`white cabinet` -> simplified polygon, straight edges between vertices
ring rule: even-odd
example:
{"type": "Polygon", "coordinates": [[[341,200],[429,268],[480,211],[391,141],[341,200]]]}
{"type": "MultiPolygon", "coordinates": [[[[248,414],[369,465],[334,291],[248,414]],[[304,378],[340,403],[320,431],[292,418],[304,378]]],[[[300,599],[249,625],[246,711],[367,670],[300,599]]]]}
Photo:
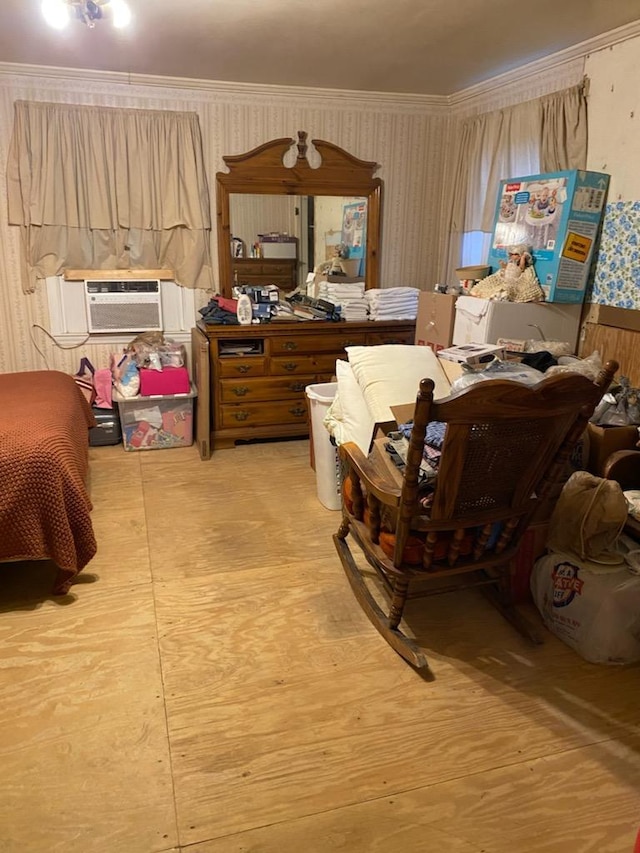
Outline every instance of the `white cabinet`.
{"type": "Polygon", "coordinates": [[[484,343],[495,344],[500,337],[518,340],[539,339],[558,341],[567,341],[575,351],[579,332],[582,304],[536,303],[519,303],[503,302],[481,299],[471,296],[461,296],[456,303],[456,313],[453,336],[453,344],[484,343]]]}

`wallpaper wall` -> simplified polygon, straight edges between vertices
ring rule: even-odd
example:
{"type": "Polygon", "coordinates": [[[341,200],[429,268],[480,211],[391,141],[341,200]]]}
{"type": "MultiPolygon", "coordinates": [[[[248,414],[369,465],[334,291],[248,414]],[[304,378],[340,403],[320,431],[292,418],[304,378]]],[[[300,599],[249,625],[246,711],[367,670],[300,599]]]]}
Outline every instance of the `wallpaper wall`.
{"type": "MultiPolygon", "coordinates": [[[[226,85],[190,89],[127,84],[118,80],[125,75],[97,75],[88,86],[86,78],[60,79],[0,72],[0,372],[44,368],[44,364],[31,339],[33,323],[48,326],[46,299],[42,289],[30,296],[21,294],[19,282],[19,239],[17,229],[7,226],[5,166],[13,119],[13,101],[24,99],[155,109],[196,110],[200,116],[213,209],[216,171],[224,170],[223,155],[243,153],[270,139],[285,136],[295,137],[297,130],[306,130],[310,137],[332,141],[362,159],[377,161],[384,184],[381,275],[384,285],[407,284],[424,288],[434,283],[439,238],[438,219],[442,185],[442,166],[448,131],[447,106],[433,98],[400,97],[396,99],[310,91],[226,85]]],[[[79,352],[60,350],[39,332],[50,367],[67,370],[75,368],[79,352]]],[[[95,366],[107,356],[108,348],[84,345],[95,366]]],[[[217,270],[217,248],[214,234],[212,242],[213,266],[217,270]]],[[[204,305],[209,298],[203,293],[199,304],[204,305]]]]}
{"type": "Polygon", "coordinates": [[[588,56],[585,68],[590,80],[589,107],[589,141],[588,168],[610,174],[611,179],[599,253],[596,262],[592,294],[587,296],[591,301],[631,309],[640,309],[640,254],[638,244],[640,237],[640,130],[640,38],[635,38],[588,56]]]}
{"type": "MultiPolygon", "coordinates": [[[[13,101],[23,99],[150,109],[197,110],[201,123],[212,205],[215,212],[215,172],[224,170],[223,155],[241,154],[272,138],[296,135],[297,130],[306,130],[310,137],[332,141],[361,159],[376,161],[384,184],[381,265],[381,286],[410,285],[429,290],[437,280],[445,238],[441,215],[452,177],[452,163],[447,159],[460,117],[472,111],[493,109],[574,84],[582,77],[583,60],[573,60],[560,66],[549,67],[514,82],[503,80],[496,86],[464,93],[453,99],[427,96],[374,94],[260,86],[179,81],[150,78],[139,82],[125,75],[52,71],[46,76],[43,69],[0,65],[0,373],[48,367],[74,372],[81,354],[88,354],[96,366],[105,365],[111,347],[91,344],[70,351],[59,348],[34,326],[50,327],[45,289],[24,296],[19,285],[19,234],[7,222],[5,166],[13,121],[13,101]],[[34,338],[45,357],[39,355],[34,338]]],[[[217,270],[217,245],[214,233],[212,241],[213,263],[217,270]]],[[[197,293],[197,305],[205,305],[210,294],[197,293]]]]}

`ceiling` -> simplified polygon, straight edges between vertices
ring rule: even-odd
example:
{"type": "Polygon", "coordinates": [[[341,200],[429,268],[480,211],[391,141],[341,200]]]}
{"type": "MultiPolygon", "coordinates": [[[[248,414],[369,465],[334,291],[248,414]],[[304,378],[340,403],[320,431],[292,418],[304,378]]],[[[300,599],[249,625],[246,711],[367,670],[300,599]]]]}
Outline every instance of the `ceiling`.
{"type": "Polygon", "coordinates": [[[639,0],[540,0],[523,6],[510,0],[288,0],[129,0],[135,22],[125,31],[117,31],[104,21],[91,30],[75,20],[62,32],[49,28],[40,15],[40,0],[0,0],[0,61],[8,62],[212,80],[369,91],[448,95],[636,20],[640,17],[639,0]]]}

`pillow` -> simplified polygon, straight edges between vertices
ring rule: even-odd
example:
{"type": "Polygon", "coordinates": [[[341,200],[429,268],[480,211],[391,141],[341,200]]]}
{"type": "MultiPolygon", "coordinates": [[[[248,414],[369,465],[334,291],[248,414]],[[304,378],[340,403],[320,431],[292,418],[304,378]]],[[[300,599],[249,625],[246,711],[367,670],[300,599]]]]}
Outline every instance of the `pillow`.
{"type": "Polygon", "coordinates": [[[445,373],[436,356],[429,347],[391,344],[375,346],[354,346],[346,348],[351,367],[371,414],[376,422],[386,422],[394,420],[390,407],[415,402],[421,379],[430,377],[435,383],[434,395],[437,400],[450,394],[450,386],[445,373]]]}
{"type": "Polygon", "coordinates": [[[336,360],[336,375],[338,387],[334,400],[325,417],[324,423],[338,445],[348,442],[354,442],[364,454],[368,454],[373,435],[375,424],[375,420],[370,412],[360,387],[354,375],[350,363],[342,360],[336,360]]]}

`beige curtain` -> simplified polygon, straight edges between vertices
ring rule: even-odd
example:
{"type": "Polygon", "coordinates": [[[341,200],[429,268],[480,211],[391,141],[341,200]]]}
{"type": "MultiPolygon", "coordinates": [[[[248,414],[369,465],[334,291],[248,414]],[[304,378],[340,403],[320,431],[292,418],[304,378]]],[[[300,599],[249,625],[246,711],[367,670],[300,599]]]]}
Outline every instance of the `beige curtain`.
{"type": "Polygon", "coordinates": [[[174,269],[178,283],[189,287],[212,288],[213,282],[210,252],[211,215],[198,116],[194,113],[77,106],[52,103],[16,101],[14,113],[14,125],[7,168],[9,223],[21,227],[23,247],[23,290],[33,292],[37,279],[62,273],[65,268],[86,269],[174,269]]]}
{"type": "Polygon", "coordinates": [[[585,168],[587,152],[587,116],[584,86],[580,85],[511,107],[467,118],[460,122],[454,154],[452,191],[446,203],[449,239],[442,273],[447,281],[455,280],[454,268],[460,265],[462,234],[473,231],[491,232],[492,228],[499,181],[505,177],[585,168]]]}

